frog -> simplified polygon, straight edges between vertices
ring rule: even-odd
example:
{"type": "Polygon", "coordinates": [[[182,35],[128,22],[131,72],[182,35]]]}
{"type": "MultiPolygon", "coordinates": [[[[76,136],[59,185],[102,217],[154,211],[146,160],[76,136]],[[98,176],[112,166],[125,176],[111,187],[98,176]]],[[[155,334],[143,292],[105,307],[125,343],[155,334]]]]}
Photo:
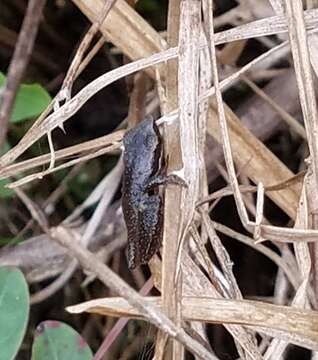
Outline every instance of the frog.
{"type": "Polygon", "coordinates": [[[172,184],[179,184],[183,182],[175,175],[164,175],[163,150],[163,144],[161,135],[158,127],[154,119],[149,117],[145,119],[133,128],[127,131],[123,138],[124,152],[123,157],[124,165],[124,169],[122,189],[122,204],[123,214],[127,230],[127,260],[129,269],[134,269],[141,265],[147,264],[156,252],[157,253],[161,246],[163,230],[163,199],[159,189],[159,185],[172,184]]]}

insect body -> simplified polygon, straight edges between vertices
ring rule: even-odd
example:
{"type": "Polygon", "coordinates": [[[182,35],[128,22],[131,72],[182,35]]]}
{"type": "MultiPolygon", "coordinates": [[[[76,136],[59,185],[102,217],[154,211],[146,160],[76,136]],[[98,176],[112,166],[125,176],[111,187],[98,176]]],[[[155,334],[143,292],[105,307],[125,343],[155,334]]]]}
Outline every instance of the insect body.
{"type": "Polygon", "coordinates": [[[160,175],[161,167],[162,144],[160,133],[153,119],[146,119],[125,134],[123,141],[124,145],[124,168],[122,207],[128,234],[128,265],[131,270],[140,265],[147,263],[150,259],[160,248],[162,235],[163,211],[163,206],[161,197],[158,192],[158,185],[166,182],[166,177],[160,175]]]}

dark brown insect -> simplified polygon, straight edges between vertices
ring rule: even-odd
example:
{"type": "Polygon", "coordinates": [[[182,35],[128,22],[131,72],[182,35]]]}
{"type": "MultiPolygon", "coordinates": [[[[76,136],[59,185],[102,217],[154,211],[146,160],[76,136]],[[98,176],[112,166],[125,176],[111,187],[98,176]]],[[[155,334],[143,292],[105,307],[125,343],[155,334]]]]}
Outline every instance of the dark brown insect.
{"type": "Polygon", "coordinates": [[[142,264],[146,264],[150,259],[160,248],[162,235],[162,218],[163,220],[162,199],[158,192],[158,185],[162,184],[166,181],[166,177],[160,175],[161,167],[162,144],[160,134],[157,126],[153,119],[146,119],[125,134],[123,141],[124,145],[124,168],[122,207],[128,234],[128,265],[131,270],[142,264]]]}

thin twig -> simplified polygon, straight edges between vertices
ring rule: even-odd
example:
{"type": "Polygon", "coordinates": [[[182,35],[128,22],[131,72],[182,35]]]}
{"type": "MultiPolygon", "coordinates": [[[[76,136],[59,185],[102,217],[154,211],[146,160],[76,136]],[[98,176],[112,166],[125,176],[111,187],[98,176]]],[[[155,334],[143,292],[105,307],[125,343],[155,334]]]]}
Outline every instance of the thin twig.
{"type": "Polygon", "coordinates": [[[281,107],[268,95],[253,82],[243,75],[242,78],[245,83],[258,95],[268,103],[282,118],[290,127],[293,130],[300,136],[304,139],[306,139],[306,132],[303,126],[293,117],[281,107]]]}
{"type": "MultiPolygon", "coordinates": [[[[84,54],[89,46],[93,38],[98,31],[101,25],[105,20],[109,12],[116,1],[117,0],[107,0],[104,4],[102,11],[98,19],[91,25],[89,29],[86,33],[80,44],[69,68],[65,78],[61,89],[57,101],[65,100],[69,100],[71,93],[72,86],[74,81],[78,75],[84,54]]],[[[99,42],[100,45],[103,42],[99,42]]]]}
{"type": "Polygon", "coordinates": [[[5,140],[16,94],[26,67],[29,61],[38,29],[41,20],[42,12],[46,2],[46,0],[29,0],[26,12],[11,62],[9,67],[5,86],[0,97],[0,148],[1,148],[5,140]]]}

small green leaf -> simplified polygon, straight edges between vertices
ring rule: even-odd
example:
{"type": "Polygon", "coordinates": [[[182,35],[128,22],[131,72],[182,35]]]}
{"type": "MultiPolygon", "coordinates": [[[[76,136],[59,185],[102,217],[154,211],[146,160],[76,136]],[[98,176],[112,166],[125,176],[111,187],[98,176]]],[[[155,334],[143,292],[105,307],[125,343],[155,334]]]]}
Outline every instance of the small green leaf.
{"type": "Polygon", "coordinates": [[[3,179],[1,180],[0,181],[0,198],[9,198],[16,194],[15,193],[14,190],[4,187],[11,182],[7,179],[3,179]]]}
{"type": "Polygon", "coordinates": [[[41,323],[38,326],[35,333],[35,338],[32,349],[32,356],[31,360],[91,360],[93,356],[92,352],[85,340],[70,326],[61,322],[49,320],[41,323]]]}
{"type": "MultiPolygon", "coordinates": [[[[41,114],[46,108],[50,104],[51,98],[47,91],[39,84],[22,84],[18,90],[13,109],[11,117],[11,122],[15,123],[29,119],[37,116],[41,114]]],[[[6,78],[0,71],[0,87],[4,85],[6,78]]]]}
{"type": "Polygon", "coordinates": [[[14,123],[38,116],[44,111],[49,104],[51,100],[50,96],[47,92],[42,86],[38,84],[34,84],[30,85],[22,84],[17,94],[12,114],[11,121],[14,123]]]}
{"type": "Polygon", "coordinates": [[[19,269],[7,267],[2,267],[0,270],[0,344],[1,360],[10,360],[15,358],[23,339],[27,325],[29,310],[29,294],[27,284],[22,273],[19,269]]]}
{"type": "Polygon", "coordinates": [[[2,87],[4,85],[6,77],[5,76],[1,71],[0,74],[0,87],[2,87]]]}
{"type": "Polygon", "coordinates": [[[14,245],[19,243],[24,240],[23,239],[19,237],[13,237],[15,238],[9,237],[0,237],[0,246],[9,245],[14,245]]]}

